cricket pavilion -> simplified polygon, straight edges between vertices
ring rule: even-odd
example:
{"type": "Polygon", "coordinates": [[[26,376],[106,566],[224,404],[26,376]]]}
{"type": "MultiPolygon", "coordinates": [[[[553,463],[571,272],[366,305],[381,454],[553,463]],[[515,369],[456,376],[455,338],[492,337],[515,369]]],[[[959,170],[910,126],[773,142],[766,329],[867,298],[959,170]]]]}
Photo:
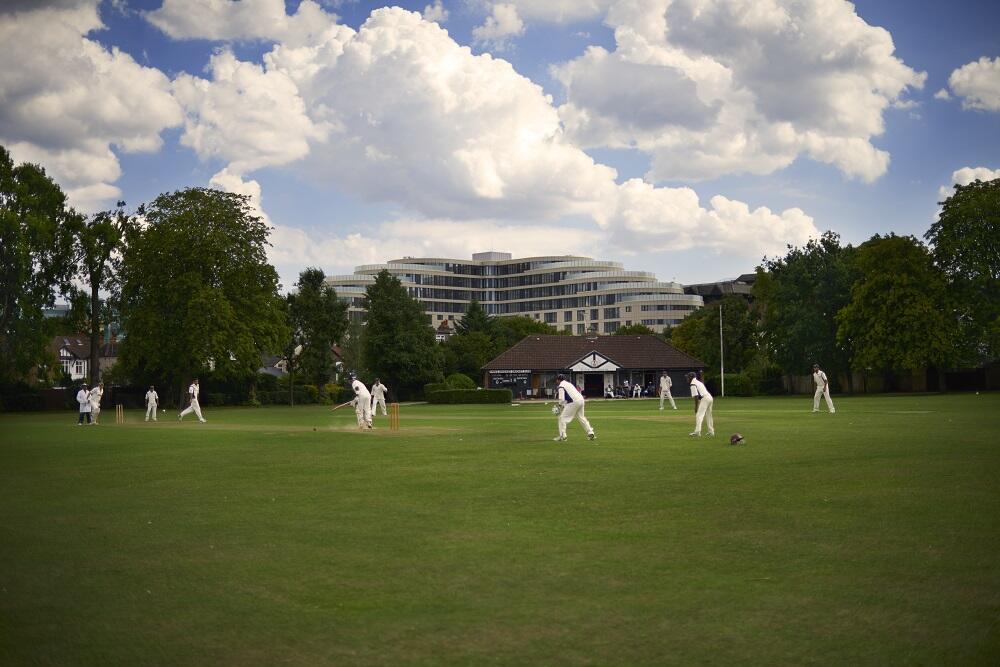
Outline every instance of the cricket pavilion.
{"type": "Polygon", "coordinates": [[[626,387],[632,388],[637,382],[643,388],[643,395],[656,395],[660,374],[666,370],[673,382],[674,393],[684,396],[687,392],[684,374],[690,371],[704,371],[705,363],[679,350],[659,337],[651,335],[598,336],[530,335],[483,366],[485,388],[511,388],[515,398],[547,398],[553,395],[557,375],[562,373],[584,392],[588,398],[609,395],[623,395],[626,387]]]}

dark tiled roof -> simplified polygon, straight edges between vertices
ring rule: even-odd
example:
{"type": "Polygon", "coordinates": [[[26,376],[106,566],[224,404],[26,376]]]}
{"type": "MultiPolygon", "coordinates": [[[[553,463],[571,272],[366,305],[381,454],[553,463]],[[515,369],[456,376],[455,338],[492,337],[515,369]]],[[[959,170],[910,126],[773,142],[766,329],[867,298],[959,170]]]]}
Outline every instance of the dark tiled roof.
{"type": "Polygon", "coordinates": [[[530,335],[486,364],[483,370],[560,370],[567,369],[588,354],[595,352],[609,359],[622,368],[643,369],[701,369],[707,367],[703,362],[679,350],[659,337],[650,335],[628,336],[580,336],[530,335]]]}
{"type": "MultiPolygon", "coordinates": [[[[50,344],[50,349],[58,356],[60,350],[66,348],[75,358],[82,359],[88,359],[90,355],[90,337],[84,334],[71,334],[73,335],[58,336],[54,337],[50,344]]],[[[99,348],[99,356],[102,358],[116,358],[118,355],[118,340],[113,340],[110,342],[101,344],[99,348]]]]}

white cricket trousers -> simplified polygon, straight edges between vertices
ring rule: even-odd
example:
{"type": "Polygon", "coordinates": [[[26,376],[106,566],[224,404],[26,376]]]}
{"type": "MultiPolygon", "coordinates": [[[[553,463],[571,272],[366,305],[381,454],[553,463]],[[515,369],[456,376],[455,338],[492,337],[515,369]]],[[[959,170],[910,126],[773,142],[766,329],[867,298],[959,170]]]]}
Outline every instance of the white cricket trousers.
{"type": "Polygon", "coordinates": [[[817,387],[814,396],[813,412],[818,412],[819,410],[820,401],[821,395],[825,400],[826,404],[830,413],[835,413],[835,409],[831,397],[829,389],[829,384],[822,387],[817,387]]]}
{"type": "Polygon", "coordinates": [[[201,413],[199,404],[197,399],[193,399],[187,408],[180,413],[180,418],[183,419],[183,417],[193,412],[201,422],[206,422],[201,413]]]}
{"type": "Polygon", "coordinates": [[[157,421],[157,408],[155,403],[148,403],[146,412],[145,421],[149,421],[152,414],[152,421],[157,421]]]}
{"type": "Polygon", "coordinates": [[[709,435],[714,435],[714,426],[712,410],[714,398],[710,397],[705,397],[700,400],[696,416],[696,423],[694,433],[701,435],[703,422],[707,417],[707,426],[709,435]]]}
{"type": "Polygon", "coordinates": [[[661,411],[664,407],[664,400],[667,399],[669,400],[672,407],[675,411],[677,408],[675,402],[671,394],[670,390],[661,390],[660,395],[660,407],[661,411]]]}
{"type": "Polygon", "coordinates": [[[355,406],[357,420],[359,428],[372,427],[372,407],[370,402],[359,400],[355,406]]]}
{"type": "Polygon", "coordinates": [[[387,416],[386,404],[384,398],[385,397],[377,397],[373,396],[372,400],[371,411],[372,415],[376,414],[378,410],[377,409],[380,405],[383,416],[387,416]]]}
{"type": "Polygon", "coordinates": [[[575,417],[578,420],[588,436],[594,432],[591,425],[585,416],[584,403],[580,402],[566,403],[559,416],[558,421],[559,436],[563,438],[567,438],[566,427],[575,417]]]}

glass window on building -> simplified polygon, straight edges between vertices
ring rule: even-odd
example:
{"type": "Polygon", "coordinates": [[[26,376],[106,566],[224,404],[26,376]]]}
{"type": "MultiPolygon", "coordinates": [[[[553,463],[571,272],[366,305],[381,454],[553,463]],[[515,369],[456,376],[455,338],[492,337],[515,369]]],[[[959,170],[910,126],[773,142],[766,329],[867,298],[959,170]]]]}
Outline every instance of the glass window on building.
{"type": "Polygon", "coordinates": [[[563,317],[563,321],[566,322],[572,322],[573,320],[573,312],[571,311],[565,311],[563,317]]]}
{"type": "Polygon", "coordinates": [[[597,309],[591,309],[590,314],[590,319],[595,321],[599,319],[599,310],[597,309]]]}
{"type": "Polygon", "coordinates": [[[631,313],[632,311],[632,307],[630,306],[625,306],[625,312],[627,313],[631,313]]]}
{"type": "Polygon", "coordinates": [[[619,322],[615,321],[604,322],[604,333],[609,334],[614,333],[619,327],[619,322]]]}
{"type": "Polygon", "coordinates": [[[578,310],[577,313],[577,321],[581,321],[585,320],[585,311],[583,310],[578,310]]]}
{"type": "Polygon", "coordinates": [[[573,329],[573,325],[571,324],[565,324],[563,328],[567,333],[572,333],[573,329]]]}
{"type": "Polygon", "coordinates": [[[604,308],[604,319],[617,319],[619,316],[619,312],[618,308],[604,308]]]}
{"type": "Polygon", "coordinates": [[[546,312],[544,315],[544,322],[551,324],[557,322],[557,312],[546,312]]]}
{"type": "Polygon", "coordinates": [[[577,332],[575,332],[579,335],[583,335],[585,332],[585,325],[582,323],[576,324],[577,328],[577,332]]]}

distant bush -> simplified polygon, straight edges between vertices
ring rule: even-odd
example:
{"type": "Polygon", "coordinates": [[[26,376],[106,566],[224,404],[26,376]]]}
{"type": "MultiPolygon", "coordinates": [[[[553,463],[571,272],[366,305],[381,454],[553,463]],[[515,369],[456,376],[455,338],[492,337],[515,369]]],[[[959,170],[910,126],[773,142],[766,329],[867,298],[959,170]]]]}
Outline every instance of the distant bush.
{"type": "Polygon", "coordinates": [[[427,401],[436,404],[509,404],[512,399],[512,392],[508,389],[448,389],[429,392],[426,396],[427,401]]]}
{"type": "MultiPolygon", "coordinates": [[[[724,375],[725,381],[725,394],[728,396],[752,396],[756,394],[754,383],[746,373],[727,373],[724,375]]],[[[720,377],[716,375],[708,377],[705,382],[708,389],[715,396],[720,396],[722,392],[720,377]]]]}
{"type": "Polygon", "coordinates": [[[477,386],[475,382],[466,375],[462,373],[453,373],[445,379],[445,384],[452,389],[475,389],[477,386]]]}

